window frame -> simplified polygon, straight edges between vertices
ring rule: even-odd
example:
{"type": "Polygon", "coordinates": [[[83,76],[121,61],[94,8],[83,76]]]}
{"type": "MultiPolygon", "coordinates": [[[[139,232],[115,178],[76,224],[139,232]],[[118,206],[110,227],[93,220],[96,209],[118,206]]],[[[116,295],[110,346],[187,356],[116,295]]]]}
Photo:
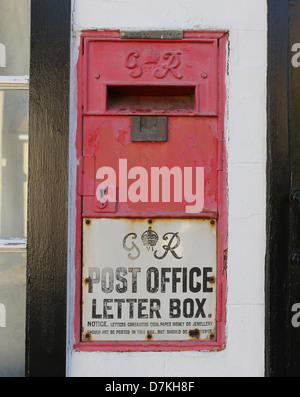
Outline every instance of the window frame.
{"type": "Polygon", "coordinates": [[[68,227],[68,184],[69,166],[68,162],[69,144],[69,99],[70,83],[71,0],[31,0],[31,48],[30,53],[29,150],[28,208],[27,265],[26,336],[25,377],[66,377],[67,295],[68,227]]]}
{"type": "MultiPolygon", "coordinates": [[[[4,76],[0,75],[0,90],[29,90],[29,80],[30,80],[28,75],[20,76],[4,76]]],[[[26,252],[27,246],[27,238],[16,237],[18,238],[5,238],[0,239],[0,252],[26,252]]]]}
{"type": "MultiPolygon", "coordinates": [[[[0,72],[0,90],[4,92],[10,91],[21,92],[19,90],[26,91],[29,98],[29,75],[2,75],[1,73],[5,66],[5,62],[1,65],[0,72]]],[[[18,237],[12,237],[6,236],[0,238],[0,254],[8,254],[7,257],[12,258],[14,254],[19,253],[23,254],[24,257],[26,257],[27,249],[27,238],[23,235],[18,237]]],[[[21,347],[16,347],[14,342],[12,346],[17,351],[18,356],[25,353],[25,341],[17,341],[23,344],[21,351],[21,347]]],[[[1,325],[5,328],[8,327],[6,320],[7,316],[6,311],[6,306],[0,303],[4,309],[4,321],[1,325]]],[[[6,47],[2,44],[2,49],[5,60],[6,57],[6,47]]],[[[23,330],[22,332],[26,333],[25,322],[22,321],[23,325],[23,330]]],[[[21,140],[24,142],[28,142],[28,136],[26,133],[26,138],[21,140]]],[[[26,211],[25,200],[26,200],[24,197],[24,216],[26,211]]],[[[20,299],[24,302],[25,296],[20,295],[20,299]]],[[[12,324],[12,320],[15,321],[17,320],[10,318],[10,328],[12,324]]],[[[26,284],[25,276],[21,283],[26,284]]],[[[25,374],[25,367],[22,372],[22,376],[26,375],[25,374]]],[[[26,265],[24,262],[23,268],[25,270],[26,265]]],[[[12,329],[8,328],[10,329],[6,331],[12,331],[12,329]]],[[[21,309],[25,311],[25,307],[21,309]]],[[[24,228],[25,230],[26,225],[25,223],[24,228]]],[[[12,373],[11,376],[15,376],[12,373]]],[[[29,47],[28,50],[29,53],[29,47]]]]}

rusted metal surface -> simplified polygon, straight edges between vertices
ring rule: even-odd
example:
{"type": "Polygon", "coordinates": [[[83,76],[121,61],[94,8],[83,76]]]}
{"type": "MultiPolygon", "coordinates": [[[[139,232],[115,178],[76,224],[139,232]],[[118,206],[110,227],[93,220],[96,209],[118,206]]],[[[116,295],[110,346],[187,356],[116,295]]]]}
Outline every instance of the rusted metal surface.
{"type": "Polygon", "coordinates": [[[216,260],[216,221],[212,225],[211,220],[195,219],[91,219],[83,224],[82,329],[83,341],[164,341],[211,340],[216,331],[216,319],[217,293],[216,282],[217,277],[216,260]]]}
{"type": "Polygon", "coordinates": [[[200,337],[201,333],[199,329],[194,329],[196,330],[190,330],[188,333],[189,337],[193,339],[200,339],[200,337]]]}

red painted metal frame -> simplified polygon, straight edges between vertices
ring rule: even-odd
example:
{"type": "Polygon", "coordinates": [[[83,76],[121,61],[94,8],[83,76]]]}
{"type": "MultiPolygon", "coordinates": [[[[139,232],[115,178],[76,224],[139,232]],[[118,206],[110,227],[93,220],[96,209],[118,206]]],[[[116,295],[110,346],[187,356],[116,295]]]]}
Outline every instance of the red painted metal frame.
{"type": "MultiPolygon", "coordinates": [[[[76,197],[76,235],[75,258],[75,291],[74,314],[74,333],[73,346],[74,350],[92,352],[96,351],[111,352],[116,352],[191,351],[219,351],[226,348],[226,308],[227,286],[227,245],[228,227],[227,220],[228,216],[227,203],[227,174],[226,147],[224,135],[225,108],[226,98],[226,85],[227,51],[228,33],[223,31],[184,31],[183,41],[192,41],[199,42],[215,40],[218,47],[218,110],[217,108],[219,139],[219,151],[220,155],[218,162],[223,164],[218,173],[218,214],[207,214],[203,217],[213,217],[218,219],[217,242],[217,278],[218,282],[217,289],[217,337],[215,341],[207,342],[200,341],[166,342],[85,342],[81,342],[81,285],[82,253],[82,198],[78,193],[76,197]]],[[[84,31],[81,35],[81,40],[77,70],[78,91],[77,95],[78,105],[76,149],[78,163],[83,153],[83,102],[86,79],[84,75],[85,68],[84,61],[85,42],[90,39],[120,41],[120,31],[84,31]]],[[[147,40],[147,42],[158,42],[155,40],[147,40]]],[[[149,213],[144,217],[152,217],[149,213]]],[[[77,172],[82,173],[78,166],[77,172]]]]}

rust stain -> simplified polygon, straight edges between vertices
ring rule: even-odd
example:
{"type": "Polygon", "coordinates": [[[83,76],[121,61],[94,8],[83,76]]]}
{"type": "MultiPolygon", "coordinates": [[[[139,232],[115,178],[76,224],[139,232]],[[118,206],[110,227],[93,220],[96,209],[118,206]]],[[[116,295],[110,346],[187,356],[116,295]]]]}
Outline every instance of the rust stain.
{"type": "Polygon", "coordinates": [[[216,282],[216,277],[214,276],[211,277],[210,276],[208,280],[210,284],[215,284],[216,282]]]}
{"type": "Polygon", "coordinates": [[[91,342],[92,340],[92,335],[88,332],[86,332],[83,336],[83,340],[87,342],[91,342]]]}
{"type": "Polygon", "coordinates": [[[134,224],[139,223],[143,224],[148,223],[150,225],[154,223],[155,223],[156,219],[152,218],[123,218],[126,222],[127,220],[129,224],[134,224]]]}
{"type": "Polygon", "coordinates": [[[195,339],[200,339],[200,337],[201,333],[199,329],[194,329],[196,330],[190,330],[188,334],[190,338],[195,339]]]}
{"type": "Polygon", "coordinates": [[[146,229],[150,228],[148,227],[155,228],[156,221],[161,221],[161,219],[140,218],[127,218],[123,220],[125,220],[128,226],[128,232],[133,232],[134,234],[136,230],[136,226],[140,224],[140,225],[144,225],[145,229],[146,229]]]}
{"type": "Polygon", "coordinates": [[[189,222],[194,221],[206,223],[208,222],[212,229],[215,229],[217,225],[217,220],[215,219],[201,218],[197,219],[185,218],[184,219],[180,218],[160,218],[162,217],[154,218],[150,218],[144,217],[146,218],[120,218],[125,221],[129,224],[129,228],[134,228],[134,225],[139,224],[148,224],[149,226],[153,226],[158,222],[162,222],[166,224],[175,220],[181,220],[185,222],[189,222]]]}
{"type": "Polygon", "coordinates": [[[88,277],[84,279],[84,284],[88,286],[91,284],[91,277],[88,277]]]}
{"type": "Polygon", "coordinates": [[[213,341],[217,340],[216,339],[216,336],[213,332],[210,336],[210,340],[213,341]]]}
{"type": "Polygon", "coordinates": [[[216,229],[216,220],[215,219],[211,219],[209,222],[209,225],[213,231],[214,230],[216,229]]]}
{"type": "Polygon", "coordinates": [[[153,335],[151,334],[147,334],[146,339],[149,341],[153,340],[153,335]]]}

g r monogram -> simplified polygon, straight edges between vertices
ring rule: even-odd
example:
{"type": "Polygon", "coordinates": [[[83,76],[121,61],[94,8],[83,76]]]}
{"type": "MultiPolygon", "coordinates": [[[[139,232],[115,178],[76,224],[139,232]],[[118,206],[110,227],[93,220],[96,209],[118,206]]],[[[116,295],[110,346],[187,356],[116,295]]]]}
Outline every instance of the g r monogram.
{"type": "Polygon", "coordinates": [[[178,79],[182,79],[183,75],[178,72],[177,70],[181,64],[181,60],[182,52],[178,51],[169,51],[163,54],[162,59],[167,61],[159,65],[160,54],[155,50],[155,56],[149,60],[149,54],[143,58],[139,52],[135,50],[129,53],[126,57],[125,64],[126,68],[132,70],[130,74],[131,78],[138,78],[142,76],[145,70],[142,65],[147,65],[151,63],[158,66],[151,70],[154,77],[158,79],[163,79],[170,73],[174,78],[178,79]]]}

